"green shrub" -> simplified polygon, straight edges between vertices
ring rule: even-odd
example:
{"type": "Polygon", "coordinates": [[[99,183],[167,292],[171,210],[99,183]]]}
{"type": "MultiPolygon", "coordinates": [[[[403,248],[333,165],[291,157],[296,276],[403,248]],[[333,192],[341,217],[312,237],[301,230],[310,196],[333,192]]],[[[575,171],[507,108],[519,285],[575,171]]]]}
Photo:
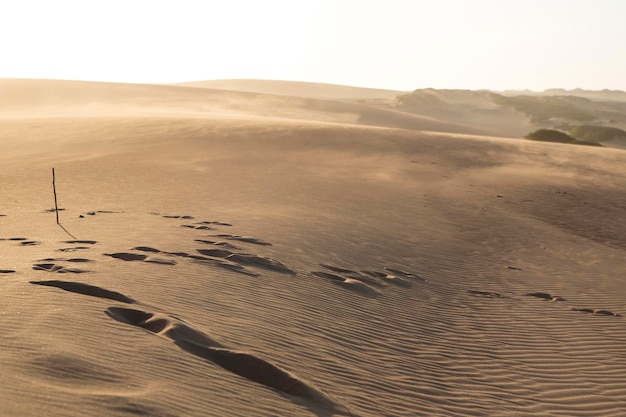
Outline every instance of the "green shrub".
{"type": "Polygon", "coordinates": [[[526,138],[531,140],[552,142],[563,143],[571,143],[576,141],[576,139],[562,132],[557,130],[547,129],[540,129],[533,132],[526,136],[526,138]]]}
{"type": "Polygon", "coordinates": [[[561,143],[581,145],[594,146],[603,146],[598,143],[590,141],[584,141],[578,140],[571,136],[563,132],[557,130],[547,129],[539,129],[524,137],[531,140],[548,142],[561,143]]]}

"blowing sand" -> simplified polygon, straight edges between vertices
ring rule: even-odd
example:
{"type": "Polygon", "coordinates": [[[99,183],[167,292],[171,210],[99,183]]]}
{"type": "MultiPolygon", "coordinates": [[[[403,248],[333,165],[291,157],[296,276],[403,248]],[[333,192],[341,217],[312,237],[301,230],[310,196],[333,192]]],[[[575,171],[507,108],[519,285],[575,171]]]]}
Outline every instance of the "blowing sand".
{"type": "Polygon", "coordinates": [[[446,126],[434,119],[409,116],[413,131],[396,124],[401,115],[347,102],[177,86],[155,86],[2,79],[0,153],[0,276],[3,285],[0,414],[9,416],[623,416],[626,411],[626,222],[626,153],[620,150],[549,144],[464,134],[460,125],[446,126]],[[56,225],[50,168],[55,167],[61,226],[56,225]]]}

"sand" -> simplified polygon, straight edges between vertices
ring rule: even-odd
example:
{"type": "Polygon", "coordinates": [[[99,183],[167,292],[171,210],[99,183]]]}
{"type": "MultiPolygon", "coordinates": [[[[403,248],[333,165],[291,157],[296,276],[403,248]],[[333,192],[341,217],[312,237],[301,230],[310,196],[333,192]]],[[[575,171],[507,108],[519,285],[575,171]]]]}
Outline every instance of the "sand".
{"type": "Polygon", "coordinates": [[[13,416],[623,416],[626,409],[626,308],[625,221],[626,152],[615,149],[581,147],[484,136],[457,125],[338,99],[205,88],[3,79],[0,83],[0,179],[0,278],[3,285],[0,414],[13,416]],[[60,225],[55,223],[51,168],[55,169],[60,225]]]}

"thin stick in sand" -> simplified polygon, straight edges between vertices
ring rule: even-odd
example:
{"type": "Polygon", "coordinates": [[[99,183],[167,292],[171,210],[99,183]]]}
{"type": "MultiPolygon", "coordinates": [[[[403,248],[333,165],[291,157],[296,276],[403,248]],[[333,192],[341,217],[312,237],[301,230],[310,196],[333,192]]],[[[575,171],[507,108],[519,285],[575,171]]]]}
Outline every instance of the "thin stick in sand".
{"type": "Polygon", "coordinates": [[[55,183],[55,170],[56,169],[52,168],[52,173],[53,181],[52,179],[54,197],[55,207],[56,219],[56,223],[60,225],[58,212],[57,197],[55,183]]]}

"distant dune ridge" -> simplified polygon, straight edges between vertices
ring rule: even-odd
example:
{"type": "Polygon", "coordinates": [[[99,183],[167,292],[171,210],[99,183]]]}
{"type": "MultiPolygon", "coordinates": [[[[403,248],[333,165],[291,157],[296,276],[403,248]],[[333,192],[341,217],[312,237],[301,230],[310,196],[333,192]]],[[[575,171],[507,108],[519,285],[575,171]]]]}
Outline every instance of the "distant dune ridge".
{"type": "Polygon", "coordinates": [[[623,103],[620,92],[499,92],[425,89],[405,92],[316,84],[254,80],[228,80],[161,85],[39,80],[0,80],[0,202],[0,275],[3,284],[1,365],[6,380],[0,391],[0,412],[7,416],[384,416],[623,416],[626,399],[625,263],[626,153],[621,149],[623,103]],[[557,130],[579,140],[599,141],[603,148],[531,141],[522,137],[539,129],[557,130]],[[60,225],[56,225],[50,168],[55,167],[60,225]]]}

